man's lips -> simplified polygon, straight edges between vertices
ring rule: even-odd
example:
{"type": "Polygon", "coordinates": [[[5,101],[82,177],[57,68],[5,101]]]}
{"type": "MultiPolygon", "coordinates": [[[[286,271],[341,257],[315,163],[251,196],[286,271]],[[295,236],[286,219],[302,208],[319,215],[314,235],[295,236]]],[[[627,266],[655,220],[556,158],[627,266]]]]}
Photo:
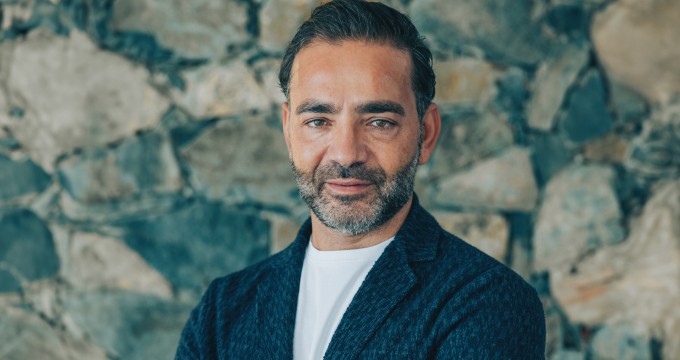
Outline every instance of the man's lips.
{"type": "Polygon", "coordinates": [[[326,185],[332,192],[343,195],[354,195],[362,193],[368,189],[373,183],[367,181],[355,179],[332,179],[325,182],[326,185]]]}

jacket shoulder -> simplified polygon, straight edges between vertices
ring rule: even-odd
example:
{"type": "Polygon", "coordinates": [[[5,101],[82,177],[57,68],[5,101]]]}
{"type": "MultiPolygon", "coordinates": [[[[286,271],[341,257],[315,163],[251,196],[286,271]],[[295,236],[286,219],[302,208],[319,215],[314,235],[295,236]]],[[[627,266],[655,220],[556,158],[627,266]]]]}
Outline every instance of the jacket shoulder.
{"type": "Polygon", "coordinates": [[[254,321],[257,292],[260,285],[271,274],[283,255],[279,253],[234,273],[213,280],[190,315],[182,332],[175,359],[216,358],[230,346],[226,340],[236,333],[242,332],[244,326],[254,321]]]}
{"type": "Polygon", "coordinates": [[[250,298],[248,294],[254,292],[258,286],[262,283],[262,279],[270,275],[275,268],[281,263],[282,259],[285,255],[281,253],[278,253],[236,272],[214,279],[209,286],[203,297],[212,297],[219,301],[224,305],[225,301],[232,303],[237,302],[243,298],[250,298]]]}
{"type": "Polygon", "coordinates": [[[443,307],[444,319],[459,319],[454,322],[445,321],[441,323],[443,332],[447,335],[438,354],[446,358],[447,350],[467,358],[505,357],[510,358],[542,358],[544,353],[545,333],[545,321],[541,301],[535,289],[513,270],[453,235],[444,232],[440,241],[437,264],[450,273],[440,277],[445,300],[443,307]]]}

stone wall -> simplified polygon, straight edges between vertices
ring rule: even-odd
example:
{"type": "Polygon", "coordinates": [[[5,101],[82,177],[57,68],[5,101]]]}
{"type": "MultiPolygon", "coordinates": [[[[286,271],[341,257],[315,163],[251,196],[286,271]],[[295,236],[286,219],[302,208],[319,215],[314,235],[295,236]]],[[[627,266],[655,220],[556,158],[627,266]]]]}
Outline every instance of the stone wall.
{"type": "MultiPolygon", "coordinates": [[[[0,0],[0,340],[0,359],[171,359],[184,321],[211,279],[249,265],[288,245],[308,211],[297,195],[280,130],[277,70],[287,40],[318,0],[0,0]]],[[[545,306],[548,335],[546,351],[551,359],[680,359],[680,81],[680,2],[671,0],[393,0],[389,3],[410,15],[433,49],[438,77],[437,100],[443,110],[443,133],[431,163],[418,170],[417,193],[443,226],[515,269],[537,288],[545,306]]]]}

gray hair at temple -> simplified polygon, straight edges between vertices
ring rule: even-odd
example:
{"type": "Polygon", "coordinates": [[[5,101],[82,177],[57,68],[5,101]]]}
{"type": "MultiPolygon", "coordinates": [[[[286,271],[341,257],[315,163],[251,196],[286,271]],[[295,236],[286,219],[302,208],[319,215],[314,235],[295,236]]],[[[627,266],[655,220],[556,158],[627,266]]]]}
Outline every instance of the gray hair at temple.
{"type": "Polygon", "coordinates": [[[435,76],[432,66],[432,54],[425,44],[424,39],[407,16],[381,3],[356,0],[334,0],[316,8],[309,19],[302,24],[292,39],[284,54],[279,75],[279,86],[289,101],[289,87],[292,65],[297,54],[316,39],[332,43],[336,43],[346,40],[355,40],[380,43],[387,43],[398,49],[404,50],[410,53],[412,61],[411,83],[415,96],[418,116],[420,120],[431,103],[435,93],[435,76]]]}

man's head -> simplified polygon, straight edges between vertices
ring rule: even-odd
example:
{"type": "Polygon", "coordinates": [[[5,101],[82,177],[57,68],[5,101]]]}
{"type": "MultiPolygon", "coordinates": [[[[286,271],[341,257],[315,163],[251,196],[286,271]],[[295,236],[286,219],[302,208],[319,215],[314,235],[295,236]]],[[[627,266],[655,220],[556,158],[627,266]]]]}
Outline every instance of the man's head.
{"type": "Polygon", "coordinates": [[[310,19],[302,25],[286,52],[280,75],[281,84],[288,100],[283,106],[284,133],[291,161],[302,196],[320,222],[327,227],[349,235],[357,235],[377,229],[395,216],[411,198],[416,167],[429,159],[439,132],[439,117],[437,108],[431,102],[434,91],[434,77],[431,67],[431,56],[412,24],[405,16],[381,4],[339,0],[317,7],[310,19]]]}

